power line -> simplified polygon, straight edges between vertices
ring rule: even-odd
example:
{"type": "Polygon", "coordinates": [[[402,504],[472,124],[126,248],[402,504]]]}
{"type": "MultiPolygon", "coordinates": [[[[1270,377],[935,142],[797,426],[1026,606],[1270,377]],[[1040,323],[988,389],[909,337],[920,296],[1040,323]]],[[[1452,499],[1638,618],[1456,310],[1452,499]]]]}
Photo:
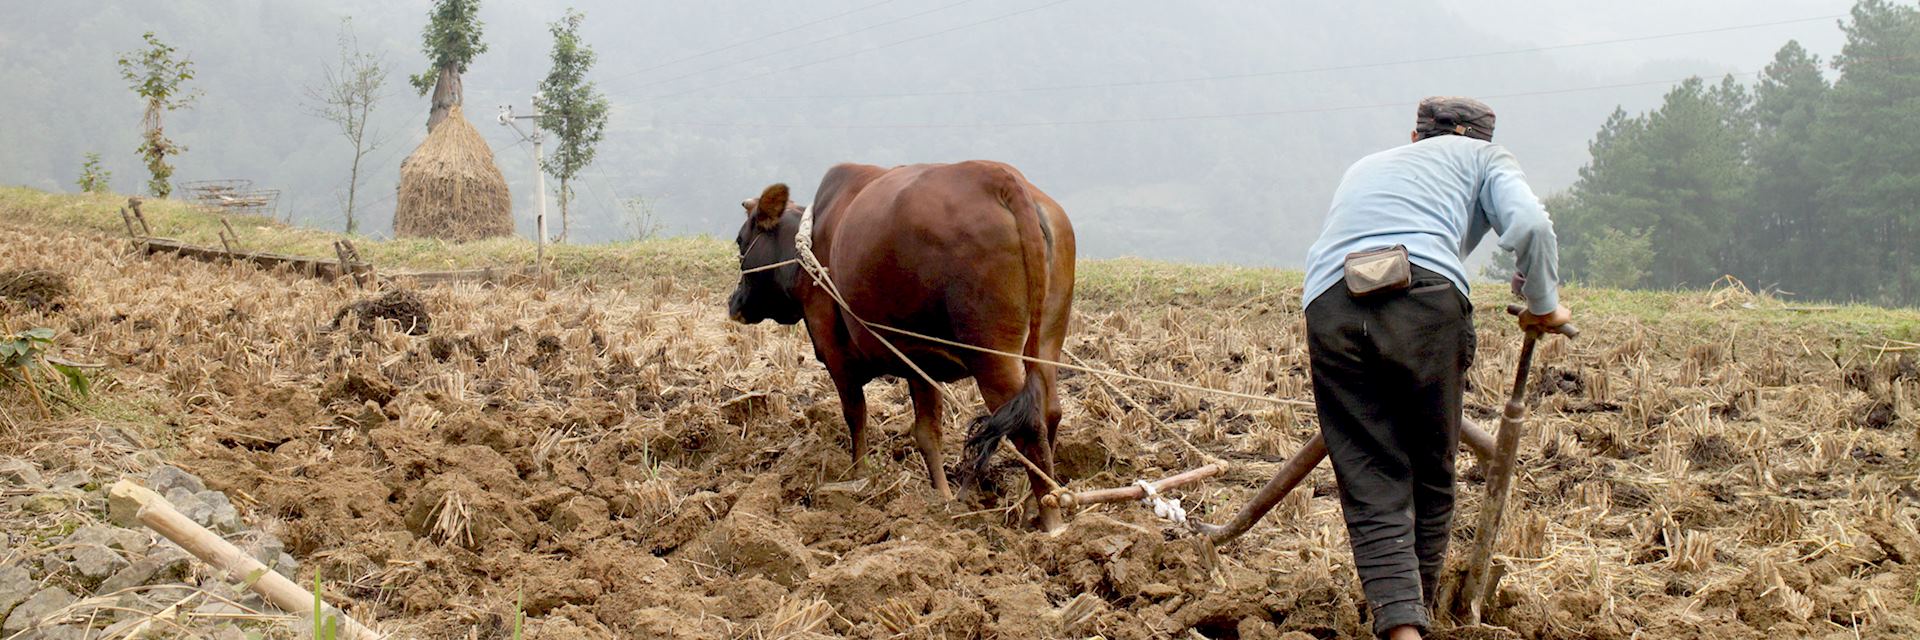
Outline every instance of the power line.
{"type": "Polygon", "coordinates": [[[756,61],[776,56],[814,45],[842,38],[938,12],[969,3],[975,0],[957,0],[957,1],[924,11],[838,34],[810,41],[750,58],[729,62],[688,73],[640,85],[631,89],[634,91],[677,81],[744,63],[756,61]]]}
{"type": "MultiPolygon", "coordinates": [[[[873,129],[890,130],[923,129],[1022,128],[1031,127],[1220,120],[1340,112],[1384,108],[1404,108],[1412,103],[1404,101],[1382,103],[1282,110],[1121,118],[1011,122],[945,123],[871,123],[837,124],[779,123],[656,122],[655,125],[696,127],[854,130],[873,129]]],[[[1591,86],[1480,95],[1480,99],[1498,99],[1563,94],[1660,85],[1670,86],[1705,77],[1695,74],[1686,78],[1618,83],[1591,86]]],[[[1849,59],[1850,64],[1920,59],[1916,54],[1895,56],[1849,59]]],[[[1764,76],[1763,71],[1729,71],[1723,77],[1752,77],[1758,80],[1764,76]]]]}
{"type": "MultiPolygon", "coordinates": [[[[753,94],[702,96],[708,99],[770,100],[847,99],[872,99],[998,95],[1060,91],[1138,87],[1260,78],[1328,72],[1347,71],[1416,64],[1458,61],[1479,58],[1648,41],[1770,27],[1842,18],[1846,15],[1824,15],[1804,18],[1604,40],[1414,59],[1217,75],[1111,82],[1024,87],[916,92],[820,95],[757,95],[753,94]]],[[[687,92],[656,97],[660,99],[683,97],[687,92]]]]}
{"type": "MultiPolygon", "coordinates": [[[[1339,112],[1386,108],[1403,108],[1412,104],[1405,101],[1396,102],[1299,109],[1123,118],[1013,122],[950,123],[863,123],[843,124],[664,122],[658,124],[672,126],[739,128],[820,129],[865,130],[1007,128],[1118,124],[1237,119],[1339,112]]],[[[1605,85],[1485,95],[1477,97],[1484,99],[1498,99],[1583,92],[1635,87],[1676,84],[1698,76],[1687,78],[1610,84],[1605,85]]],[[[1744,76],[1751,72],[1732,72],[1727,75],[1744,76]]]]}
{"type": "Polygon", "coordinates": [[[950,28],[847,53],[757,74],[751,75],[675,93],[655,97],[656,99],[677,97],[709,90],[754,79],[795,70],[912,42],[942,35],[1011,18],[1056,6],[1073,0],[1055,0],[1041,5],[992,17],[950,28]]]}
{"type": "Polygon", "coordinates": [[[580,182],[585,185],[587,189],[611,215],[617,216],[620,212],[617,200],[612,194],[611,187],[606,186],[604,176],[600,174],[581,172],[580,177],[580,182]]]}
{"type": "Polygon", "coordinates": [[[663,62],[609,79],[618,80],[642,74],[668,66],[697,59],[769,38],[781,35],[895,2],[899,0],[882,0],[876,2],[784,29],[682,57],[663,62]]]}

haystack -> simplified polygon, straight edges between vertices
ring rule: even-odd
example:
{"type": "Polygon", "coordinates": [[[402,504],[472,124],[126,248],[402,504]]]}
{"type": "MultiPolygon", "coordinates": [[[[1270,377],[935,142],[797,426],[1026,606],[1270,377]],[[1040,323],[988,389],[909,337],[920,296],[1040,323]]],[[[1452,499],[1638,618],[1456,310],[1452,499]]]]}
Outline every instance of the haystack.
{"type": "Polygon", "coordinates": [[[459,106],[454,106],[446,119],[433,128],[425,140],[402,164],[394,222],[395,235],[403,237],[427,237],[458,241],[466,241],[514,234],[510,196],[506,181],[496,165],[491,150],[474,126],[465,119],[459,106]]]}

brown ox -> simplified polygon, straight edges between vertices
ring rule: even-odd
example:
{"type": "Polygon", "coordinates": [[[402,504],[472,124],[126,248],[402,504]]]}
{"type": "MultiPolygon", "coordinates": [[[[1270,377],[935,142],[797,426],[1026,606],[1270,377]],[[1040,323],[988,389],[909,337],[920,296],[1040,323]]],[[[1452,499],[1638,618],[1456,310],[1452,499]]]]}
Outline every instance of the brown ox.
{"type": "MultiPolygon", "coordinates": [[[[1074,278],[1075,243],[1071,226],[1062,208],[1011,166],[991,161],[883,167],[842,163],[827,172],[814,196],[812,249],[855,314],[867,321],[995,350],[1058,361],[1068,321],[1074,278]]],[[[907,379],[916,415],[911,432],[938,494],[951,500],[941,449],[941,394],[904,364],[796,265],[743,275],[728,304],[732,319],[750,324],[770,319],[786,325],[804,320],[817,355],[836,385],[850,433],[855,465],[867,455],[865,384],[883,375],[907,379]]],[[[889,334],[888,339],[933,378],[945,383],[973,376],[991,412],[969,437],[958,475],[963,489],[971,490],[1002,438],[1010,438],[1022,454],[1051,476],[1060,407],[1055,389],[1056,367],[889,334]]],[[[743,271],[795,258],[802,207],[789,202],[788,187],[777,183],[743,204],[748,214],[737,238],[743,271]]],[[[1061,526],[1058,509],[1041,509],[1040,525],[1050,531],[1061,526]]],[[[1035,498],[1046,492],[1044,481],[1029,474],[1035,498]]]]}

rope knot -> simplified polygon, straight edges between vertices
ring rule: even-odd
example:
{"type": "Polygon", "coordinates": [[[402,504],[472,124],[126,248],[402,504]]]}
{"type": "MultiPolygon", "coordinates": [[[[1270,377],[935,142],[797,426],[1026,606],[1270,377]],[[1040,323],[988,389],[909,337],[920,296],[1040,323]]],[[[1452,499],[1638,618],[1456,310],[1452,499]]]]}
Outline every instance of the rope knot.
{"type": "Polygon", "coordinates": [[[1145,480],[1136,480],[1133,485],[1141,488],[1144,494],[1143,501],[1151,500],[1157,497],[1158,493],[1153,484],[1145,480]]]}
{"type": "Polygon", "coordinates": [[[1141,488],[1144,494],[1141,503],[1152,508],[1156,517],[1178,524],[1185,524],[1187,513],[1178,498],[1168,499],[1161,497],[1155,487],[1150,483],[1144,480],[1136,480],[1133,485],[1141,488]]]}

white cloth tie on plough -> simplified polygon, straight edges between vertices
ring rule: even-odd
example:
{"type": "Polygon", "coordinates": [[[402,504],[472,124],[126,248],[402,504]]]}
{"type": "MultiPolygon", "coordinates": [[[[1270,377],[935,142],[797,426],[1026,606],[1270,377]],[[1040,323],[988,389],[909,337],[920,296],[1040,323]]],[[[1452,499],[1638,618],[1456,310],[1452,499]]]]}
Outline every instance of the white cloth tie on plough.
{"type": "Polygon", "coordinates": [[[1133,485],[1142,488],[1144,496],[1141,500],[1142,504],[1151,507],[1156,516],[1177,524],[1185,524],[1187,513],[1181,505],[1180,499],[1176,498],[1169,500],[1160,496],[1152,483],[1144,480],[1136,480],[1133,485]]]}

